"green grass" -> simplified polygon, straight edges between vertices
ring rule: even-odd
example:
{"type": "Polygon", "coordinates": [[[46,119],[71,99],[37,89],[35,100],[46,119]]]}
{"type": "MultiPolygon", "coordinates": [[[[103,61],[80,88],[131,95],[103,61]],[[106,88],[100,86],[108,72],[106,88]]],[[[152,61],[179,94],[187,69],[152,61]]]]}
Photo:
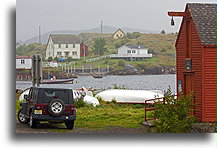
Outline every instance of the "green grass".
{"type": "MultiPolygon", "coordinates": [[[[97,107],[94,107],[90,105],[86,105],[85,107],[77,107],[77,114],[75,122],[75,127],[81,128],[92,129],[106,129],[112,126],[115,126],[127,128],[139,128],[144,120],[144,108],[140,105],[125,104],[109,103],[100,100],[101,105],[97,107]]],[[[21,108],[19,104],[20,102],[17,98],[16,101],[16,116],[18,111],[21,108]]],[[[149,112],[147,115],[149,119],[153,116],[153,112],[149,112]]],[[[61,130],[60,130],[57,132],[65,132],[61,130]]]]}
{"type": "MultiPolygon", "coordinates": [[[[144,120],[144,108],[136,108],[132,106],[134,105],[120,105],[111,103],[110,105],[106,105],[99,108],[91,107],[89,107],[77,108],[77,118],[75,122],[75,127],[85,128],[92,129],[106,129],[112,126],[115,126],[129,128],[139,128],[144,120]]],[[[151,113],[147,115],[151,117],[151,113]]]]}

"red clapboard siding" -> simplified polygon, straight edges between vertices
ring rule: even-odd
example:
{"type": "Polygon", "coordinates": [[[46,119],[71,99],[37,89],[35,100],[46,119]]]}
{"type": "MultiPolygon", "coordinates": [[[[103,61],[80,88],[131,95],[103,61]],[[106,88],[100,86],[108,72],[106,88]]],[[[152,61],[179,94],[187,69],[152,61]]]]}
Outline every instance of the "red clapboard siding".
{"type": "Polygon", "coordinates": [[[204,64],[203,62],[204,67],[203,72],[204,70],[204,78],[203,76],[204,82],[204,102],[203,106],[204,110],[204,116],[202,120],[204,122],[215,122],[216,120],[216,65],[216,49],[214,48],[204,48],[204,64]]]}

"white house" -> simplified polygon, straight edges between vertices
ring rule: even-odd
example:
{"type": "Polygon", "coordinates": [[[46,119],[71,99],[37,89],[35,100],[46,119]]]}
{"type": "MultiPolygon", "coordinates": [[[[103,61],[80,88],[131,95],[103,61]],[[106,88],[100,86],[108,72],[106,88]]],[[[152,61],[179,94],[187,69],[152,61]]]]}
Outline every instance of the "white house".
{"type": "Polygon", "coordinates": [[[32,67],[32,62],[31,57],[27,56],[16,56],[16,69],[31,69],[32,67]]]}
{"type": "Polygon", "coordinates": [[[148,53],[148,48],[144,47],[145,46],[129,45],[124,45],[118,48],[118,54],[112,54],[111,53],[110,58],[114,58],[125,59],[131,61],[136,61],[146,58],[151,58],[152,56],[153,55],[148,53]]]}
{"type": "Polygon", "coordinates": [[[79,39],[76,35],[66,34],[65,35],[57,34],[55,35],[50,35],[48,41],[46,51],[46,59],[48,59],[48,57],[56,58],[55,57],[61,58],[65,58],[72,57],[74,59],[80,59],[80,52],[81,48],[80,46],[81,43],[79,39]]]}

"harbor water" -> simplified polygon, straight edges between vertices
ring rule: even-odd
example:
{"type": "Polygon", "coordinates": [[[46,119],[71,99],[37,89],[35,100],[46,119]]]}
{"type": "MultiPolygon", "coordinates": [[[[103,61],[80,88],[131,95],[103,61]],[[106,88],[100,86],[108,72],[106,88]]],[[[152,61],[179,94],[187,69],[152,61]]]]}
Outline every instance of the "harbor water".
{"type": "MultiPolygon", "coordinates": [[[[109,88],[114,88],[114,85],[121,86],[123,86],[128,89],[143,90],[159,90],[166,91],[170,86],[172,90],[175,94],[176,88],[176,75],[172,74],[170,75],[136,75],[116,76],[106,76],[102,78],[94,78],[91,76],[78,76],[78,78],[74,80],[74,84],[43,84],[39,86],[44,87],[61,88],[78,89],[84,87],[88,88],[90,87],[94,89],[100,90],[111,89],[109,88]]],[[[21,90],[28,88],[32,85],[30,81],[17,81],[16,84],[16,88],[19,89],[23,89],[21,90]]]]}

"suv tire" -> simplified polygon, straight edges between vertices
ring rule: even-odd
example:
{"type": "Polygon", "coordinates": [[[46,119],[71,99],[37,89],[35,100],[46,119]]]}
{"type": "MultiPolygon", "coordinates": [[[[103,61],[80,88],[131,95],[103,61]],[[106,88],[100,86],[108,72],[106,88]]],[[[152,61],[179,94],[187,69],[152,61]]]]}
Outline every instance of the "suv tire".
{"type": "Polygon", "coordinates": [[[65,107],[64,102],[60,99],[54,99],[50,101],[48,106],[48,110],[49,114],[54,116],[58,116],[62,115],[65,109],[65,107]]]}
{"type": "Polygon", "coordinates": [[[39,123],[36,119],[33,119],[33,110],[30,115],[30,119],[29,124],[30,128],[34,128],[38,127],[39,123]]]}
{"type": "Polygon", "coordinates": [[[66,122],[65,120],[65,124],[67,128],[68,129],[73,129],[74,127],[74,120],[67,120],[66,122]]]}
{"type": "Polygon", "coordinates": [[[22,112],[22,110],[21,108],[18,112],[18,121],[22,124],[27,124],[29,122],[29,118],[25,117],[27,116],[22,112]]]}

